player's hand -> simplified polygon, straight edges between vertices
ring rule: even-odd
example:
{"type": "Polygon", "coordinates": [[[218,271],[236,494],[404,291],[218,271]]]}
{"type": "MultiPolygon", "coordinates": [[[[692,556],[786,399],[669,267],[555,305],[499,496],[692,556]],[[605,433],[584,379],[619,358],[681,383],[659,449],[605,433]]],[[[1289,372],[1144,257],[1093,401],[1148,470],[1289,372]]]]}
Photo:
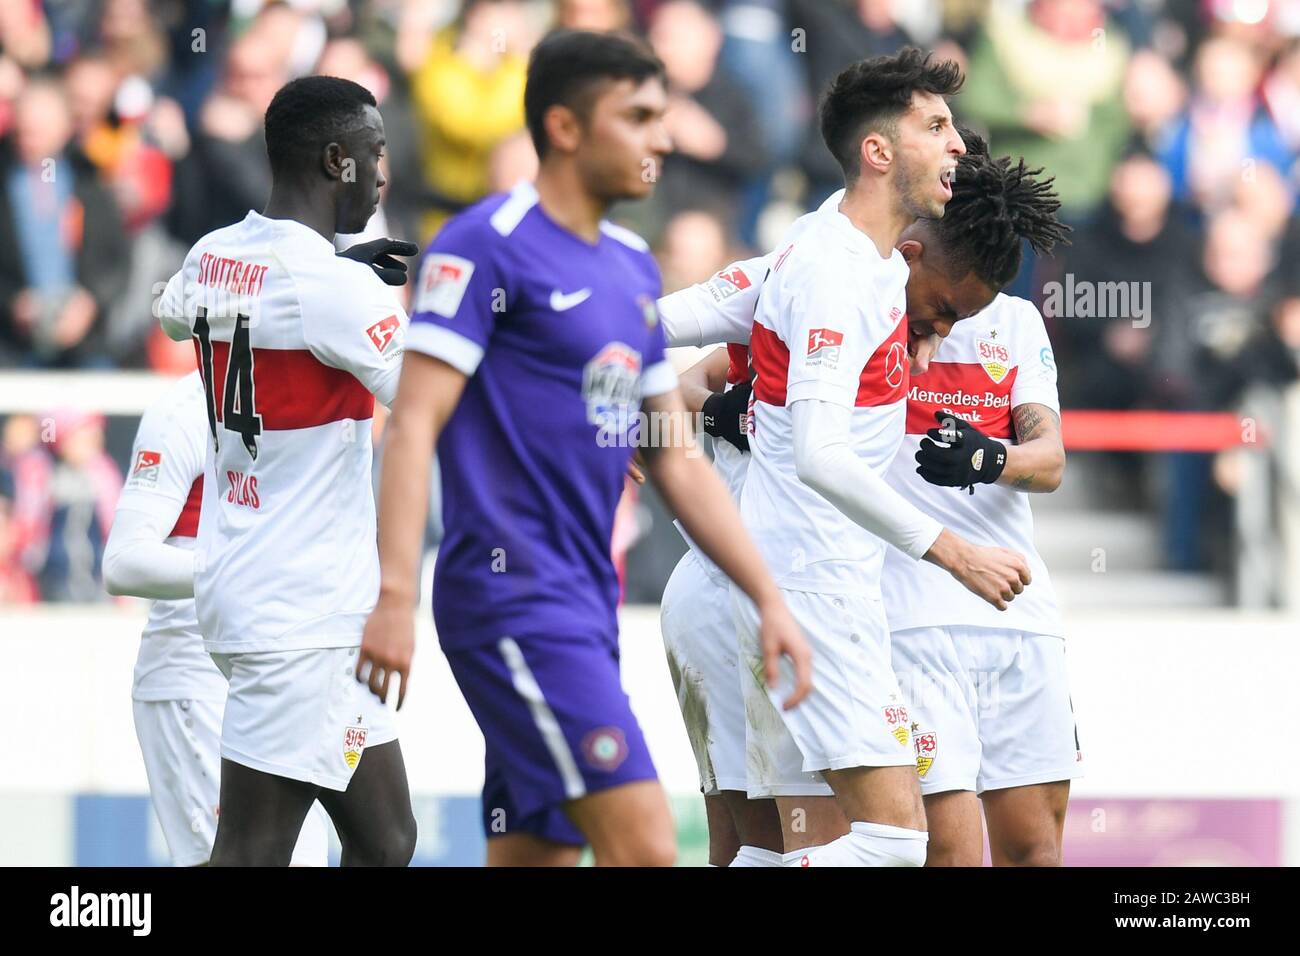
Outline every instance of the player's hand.
{"type": "Polygon", "coordinates": [[[702,409],[703,429],[707,434],[727,441],[741,451],[748,452],[748,410],[752,387],[751,382],[742,382],[724,392],[712,394],[704,403],[702,409]]]}
{"type": "Polygon", "coordinates": [[[643,485],[647,479],[644,471],[645,463],[640,448],[637,448],[629,460],[627,468],[627,477],[634,481],[637,485],[643,485]]]}
{"type": "Polygon", "coordinates": [[[918,474],[929,483],[941,486],[968,488],[973,495],[975,483],[995,483],[1006,466],[1007,450],[1003,443],[984,435],[968,422],[938,410],[935,415],[940,427],[928,431],[915,456],[918,474]]]}
{"type": "Polygon", "coordinates": [[[795,682],[794,691],[783,701],[783,708],[788,711],[798,705],[811,691],[812,653],[809,644],[783,601],[776,597],[768,606],[760,607],[760,648],[763,656],[765,677],[769,687],[776,688],[779,676],[779,661],[782,656],[788,657],[793,665],[795,682]]]}
{"type": "Polygon", "coordinates": [[[910,372],[913,376],[924,374],[937,351],[942,338],[936,333],[921,335],[909,329],[908,351],[911,365],[910,372]]]}
{"type": "Polygon", "coordinates": [[[1000,610],[1006,610],[1011,601],[1031,583],[1031,575],[1025,558],[1017,552],[999,547],[978,546],[966,544],[961,557],[949,569],[955,578],[970,591],[1000,610]]]}
{"type": "Polygon", "coordinates": [[[341,257],[349,258],[369,266],[387,285],[400,286],[406,284],[408,267],[406,263],[395,256],[409,257],[419,254],[419,246],[413,243],[389,238],[381,238],[374,240],[356,244],[336,254],[341,257]]]}
{"type": "Polygon", "coordinates": [[[356,678],[387,704],[391,678],[395,675],[401,679],[396,709],[401,709],[408,686],[415,641],[413,609],[406,603],[393,600],[386,601],[382,597],[366,621],[356,669],[356,678]]]}

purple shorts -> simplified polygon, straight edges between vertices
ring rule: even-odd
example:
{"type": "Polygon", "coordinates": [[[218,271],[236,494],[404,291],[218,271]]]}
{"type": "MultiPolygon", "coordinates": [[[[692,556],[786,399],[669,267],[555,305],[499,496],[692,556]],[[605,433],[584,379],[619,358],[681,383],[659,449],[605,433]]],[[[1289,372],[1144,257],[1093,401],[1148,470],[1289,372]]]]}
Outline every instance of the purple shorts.
{"type": "Polygon", "coordinates": [[[503,638],[493,643],[446,653],[453,674],[486,740],[483,822],[487,837],[522,832],[565,844],[582,845],[587,841],[563,811],[565,802],[625,783],[656,779],[656,773],[640,729],[621,684],[617,648],[601,641],[535,635],[503,638]]]}

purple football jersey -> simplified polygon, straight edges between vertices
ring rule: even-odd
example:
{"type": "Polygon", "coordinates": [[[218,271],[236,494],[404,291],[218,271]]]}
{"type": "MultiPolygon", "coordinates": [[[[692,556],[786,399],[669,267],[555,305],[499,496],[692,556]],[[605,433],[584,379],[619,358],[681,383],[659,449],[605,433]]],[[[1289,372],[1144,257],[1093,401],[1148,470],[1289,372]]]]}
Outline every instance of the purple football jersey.
{"type": "Polygon", "coordinates": [[[449,221],[428,248],[421,263],[405,348],[437,357],[470,376],[465,392],[439,439],[445,535],[434,572],[434,614],[441,642],[450,650],[498,640],[504,636],[535,633],[615,640],[618,584],[610,553],[614,514],[623,486],[641,397],[671,391],[677,381],[664,356],[665,338],[654,307],[660,288],[659,269],[641,238],[606,222],[594,246],[556,223],[543,211],[532,184],[522,184],[509,193],[488,198],[449,221]]]}

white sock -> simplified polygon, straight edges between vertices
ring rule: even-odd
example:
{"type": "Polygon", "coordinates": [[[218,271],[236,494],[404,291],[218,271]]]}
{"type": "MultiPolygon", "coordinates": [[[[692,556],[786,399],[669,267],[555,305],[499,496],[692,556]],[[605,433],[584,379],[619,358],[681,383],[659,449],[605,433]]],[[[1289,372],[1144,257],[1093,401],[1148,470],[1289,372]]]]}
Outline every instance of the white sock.
{"type": "Polygon", "coordinates": [[[781,867],[783,858],[781,853],[749,845],[742,845],[729,867],[781,867]]]}
{"type": "Polygon", "coordinates": [[[782,867],[801,867],[805,865],[803,861],[809,853],[818,847],[809,847],[788,852],[782,855],[782,867]]]}
{"type": "Polygon", "coordinates": [[[853,822],[850,833],[822,846],[808,852],[809,866],[906,867],[919,867],[925,864],[928,833],[924,831],[867,822],[853,822]]]}

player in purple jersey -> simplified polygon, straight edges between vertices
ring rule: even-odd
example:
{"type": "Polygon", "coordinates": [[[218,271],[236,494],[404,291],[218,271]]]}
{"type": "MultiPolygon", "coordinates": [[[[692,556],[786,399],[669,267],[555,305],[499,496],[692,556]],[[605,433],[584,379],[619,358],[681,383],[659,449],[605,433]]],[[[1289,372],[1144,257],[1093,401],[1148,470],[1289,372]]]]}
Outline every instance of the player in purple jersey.
{"type": "Polygon", "coordinates": [[[483,810],[490,865],[562,865],[576,863],[582,844],[591,843],[598,865],[670,864],[676,854],[672,817],[619,676],[616,609],[618,584],[609,554],[614,514],[637,433],[628,426],[641,412],[681,422],[683,441],[650,442],[645,449],[649,474],[700,547],[763,608],[762,636],[769,680],[775,683],[779,656],[788,654],[796,668],[791,707],[808,692],[809,653],[722,486],[702,457],[687,455],[684,409],[664,349],[655,303],[661,288],[657,268],[642,240],[601,219],[613,200],[646,196],[670,144],[662,122],[666,101],[662,65],[637,40],[612,34],[558,32],[542,41],[530,60],[525,100],[527,123],[541,161],[537,181],[483,201],[447,223],[421,262],[400,387],[387,434],[380,497],[381,598],[366,626],[358,672],[385,699],[394,673],[405,691],[414,641],[412,610],[433,443],[442,466],[444,538],[435,572],[434,615],[443,650],[487,741],[483,810]]]}

